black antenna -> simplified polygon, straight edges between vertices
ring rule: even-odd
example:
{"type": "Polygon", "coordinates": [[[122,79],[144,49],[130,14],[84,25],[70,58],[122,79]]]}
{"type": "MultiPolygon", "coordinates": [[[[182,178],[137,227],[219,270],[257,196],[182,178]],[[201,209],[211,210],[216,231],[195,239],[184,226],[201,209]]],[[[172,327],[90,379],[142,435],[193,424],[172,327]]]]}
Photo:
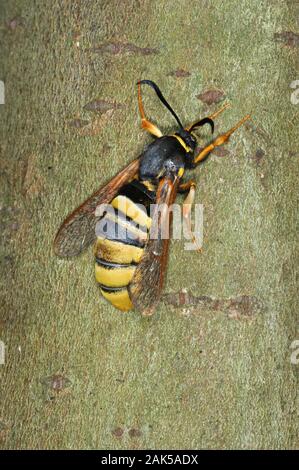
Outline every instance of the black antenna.
{"type": "Polygon", "coordinates": [[[146,84],[153,88],[155,91],[157,95],[160,100],[166,107],[171,113],[176,120],[180,127],[183,128],[183,126],[180,120],[177,115],[168,103],[162,94],[162,93],[159,88],[153,81],[149,80],[141,80],[136,83],[138,84],[146,84]]]}

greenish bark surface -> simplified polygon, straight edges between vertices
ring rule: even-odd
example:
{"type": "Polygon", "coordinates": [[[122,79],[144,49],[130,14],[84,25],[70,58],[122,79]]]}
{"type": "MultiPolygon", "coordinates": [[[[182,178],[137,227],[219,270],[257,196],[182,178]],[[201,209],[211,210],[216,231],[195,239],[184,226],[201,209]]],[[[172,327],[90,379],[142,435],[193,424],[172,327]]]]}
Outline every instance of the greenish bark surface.
{"type": "MultiPolygon", "coordinates": [[[[2,448],[154,448],[298,448],[297,384],[299,365],[291,364],[291,344],[298,336],[297,276],[298,264],[295,223],[298,212],[298,105],[292,104],[290,83],[298,78],[298,43],[281,32],[298,32],[298,2],[248,0],[148,1],[37,1],[18,0],[0,3],[0,78],[5,84],[5,105],[0,105],[1,150],[1,295],[0,338],[6,345],[5,365],[1,365],[0,443],[2,448]],[[196,96],[212,88],[222,90],[233,107],[218,118],[216,132],[225,130],[250,111],[254,123],[237,131],[226,148],[228,154],[221,159],[215,154],[196,171],[198,186],[196,202],[204,204],[204,254],[184,251],[184,241],[172,241],[165,292],[169,294],[151,319],[141,318],[138,313],[120,314],[100,297],[93,276],[92,248],[78,258],[66,261],[55,258],[52,246],[54,235],[64,217],[92,192],[137,155],[152,138],[139,130],[135,81],[146,77],[156,81],[186,124],[217,109],[221,104],[206,105],[196,96]],[[208,296],[215,300],[211,309],[207,301],[171,301],[184,288],[197,297],[208,296]],[[97,99],[122,105],[94,112],[83,108],[97,99]]],[[[170,132],[174,122],[149,89],[145,92],[146,110],[165,132],[170,132]]]]}

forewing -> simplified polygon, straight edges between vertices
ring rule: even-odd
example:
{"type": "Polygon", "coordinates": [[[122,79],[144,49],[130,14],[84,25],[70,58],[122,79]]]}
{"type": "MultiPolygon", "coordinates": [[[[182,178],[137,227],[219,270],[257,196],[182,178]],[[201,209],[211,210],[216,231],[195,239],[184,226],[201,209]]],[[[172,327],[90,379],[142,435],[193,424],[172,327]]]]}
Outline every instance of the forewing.
{"type": "Polygon", "coordinates": [[[100,217],[95,217],[95,210],[98,205],[110,203],[114,196],[119,192],[120,188],[137,175],[139,166],[139,158],[133,161],[124,169],[120,172],[108,183],[99,189],[68,216],[63,223],[58,231],[54,241],[54,245],[55,253],[61,257],[69,257],[78,255],[90,245],[96,238],[95,230],[96,224],[100,217]]]}
{"type": "Polygon", "coordinates": [[[143,315],[152,315],[160,298],[162,290],[167,266],[169,242],[169,236],[172,214],[168,212],[169,207],[174,202],[177,192],[178,178],[174,182],[172,178],[164,178],[160,183],[158,189],[156,203],[152,219],[152,224],[150,232],[150,236],[146,246],[141,260],[136,269],[132,280],[129,286],[129,294],[135,308],[140,311],[143,315]]]}

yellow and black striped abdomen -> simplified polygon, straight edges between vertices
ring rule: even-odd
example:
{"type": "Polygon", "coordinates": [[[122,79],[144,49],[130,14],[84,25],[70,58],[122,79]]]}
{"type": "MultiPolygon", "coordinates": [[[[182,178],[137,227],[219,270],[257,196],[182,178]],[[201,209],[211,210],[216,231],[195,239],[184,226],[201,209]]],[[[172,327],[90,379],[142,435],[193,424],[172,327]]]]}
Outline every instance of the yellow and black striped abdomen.
{"type": "Polygon", "coordinates": [[[147,241],[151,220],[147,213],[134,202],[127,195],[119,195],[113,199],[108,210],[98,225],[97,230],[97,239],[95,247],[96,264],[95,269],[96,281],[100,284],[101,294],[117,308],[124,311],[127,311],[133,308],[127,288],[133,277],[136,267],[142,256],[145,245],[147,241]]]}

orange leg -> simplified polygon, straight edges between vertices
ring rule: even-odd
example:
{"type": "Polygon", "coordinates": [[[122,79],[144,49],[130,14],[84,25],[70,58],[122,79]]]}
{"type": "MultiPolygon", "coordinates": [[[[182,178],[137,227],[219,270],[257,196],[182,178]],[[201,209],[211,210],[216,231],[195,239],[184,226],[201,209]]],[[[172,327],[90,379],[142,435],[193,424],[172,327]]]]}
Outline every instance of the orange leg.
{"type": "Polygon", "coordinates": [[[196,186],[196,182],[194,180],[190,180],[184,183],[180,183],[178,187],[178,192],[182,192],[182,193],[187,191],[188,189],[189,191],[192,186],[195,188],[196,186]]]}
{"type": "Polygon", "coordinates": [[[179,186],[179,190],[182,191],[189,189],[189,192],[183,204],[183,219],[187,230],[191,237],[191,239],[195,246],[197,251],[201,253],[202,249],[197,240],[192,230],[191,217],[191,212],[195,197],[195,191],[196,183],[192,180],[189,181],[185,183],[183,183],[179,186]]]}
{"type": "Polygon", "coordinates": [[[228,131],[217,138],[210,144],[203,149],[194,159],[194,163],[196,164],[203,160],[205,157],[217,147],[222,145],[229,140],[230,136],[246,121],[250,118],[250,115],[247,115],[242,119],[233,127],[228,131]]]}
{"type": "Polygon", "coordinates": [[[155,125],[146,119],[146,118],[143,106],[141,94],[141,85],[138,81],[138,104],[139,110],[141,117],[141,127],[157,137],[161,137],[163,135],[159,128],[155,125]]]}

